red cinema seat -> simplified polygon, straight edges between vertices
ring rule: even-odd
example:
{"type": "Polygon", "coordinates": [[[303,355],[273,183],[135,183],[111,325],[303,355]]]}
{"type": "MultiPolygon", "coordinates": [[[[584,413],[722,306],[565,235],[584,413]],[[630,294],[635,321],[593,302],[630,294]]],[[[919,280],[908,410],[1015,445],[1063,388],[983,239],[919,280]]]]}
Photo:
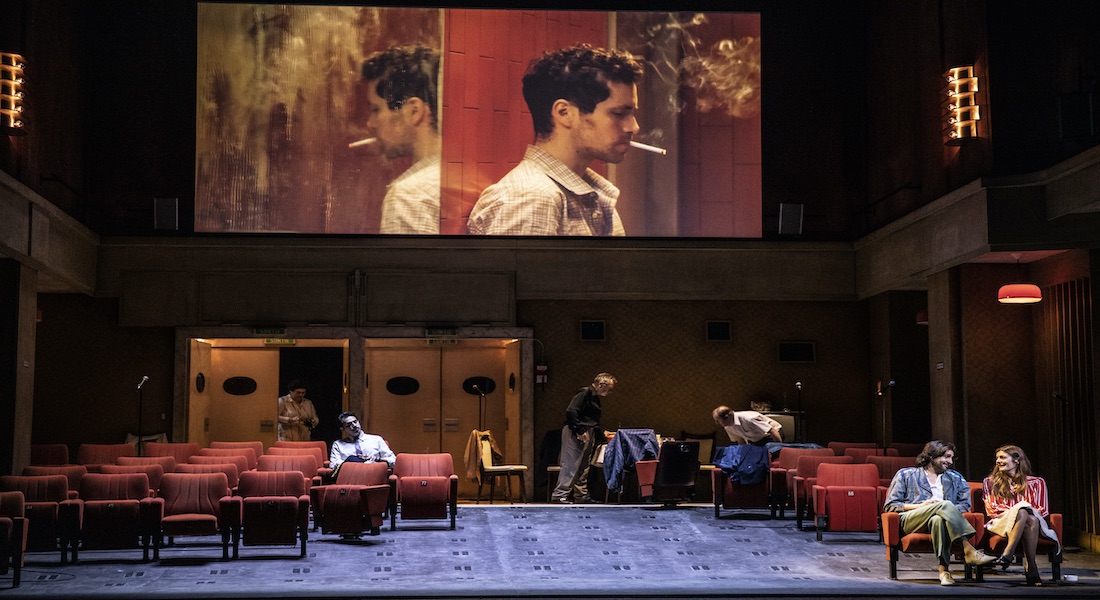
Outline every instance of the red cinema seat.
{"type": "Polygon", "coordinates": [[[866,532],[878,532],[881,506],[878,502],[879,471],[875,466],[867,463],[849,464],[823,463],[818,466],[816,484],[811,487],[817,540],[821,542],[823,531],[866,532]]]}
{"type": "Polygon", "coordinates": [[[395,531],[397,514],[399,505],[402,520],[410,519],[443,519],[450,518],[450,529],[454,530],[456,526],[458,477],[454,470],[452,456],[448,453],[430,453],[426,454],[400,453],[396,455],[395,465],[389,479],[391,487],[390,529],[395,531]]]}

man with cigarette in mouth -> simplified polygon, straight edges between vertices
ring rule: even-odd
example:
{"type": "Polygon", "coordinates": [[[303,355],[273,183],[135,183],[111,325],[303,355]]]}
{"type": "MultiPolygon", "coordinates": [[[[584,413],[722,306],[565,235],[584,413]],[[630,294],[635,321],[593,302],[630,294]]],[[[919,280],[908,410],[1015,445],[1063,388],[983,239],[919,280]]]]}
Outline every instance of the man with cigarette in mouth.
{"type": "Polygon", "coordinates": [[[470,214],[467,227],[471,234],[508,235],[622,236],[626,233],[615,207],[620,190],[589,167],[594,159],[617,164],[624,159],[633,135],[638,131],[636,82],[642,77],[643,68],[632,56],[622,51],[601,49],[582,44],[546,54],[531,62],[523,79],[523,95],[531,113],[535,132],[534,144],[528,146],[522,161],[501,180],[485,189],[470,214]]]}
{"type": "Polygon", "coordinates": [[[375,136],[384,156],[389,159],[410,156],[414,164],[389,184],[382,205],[380,232],[387,234],[439,234],[441,145],[438,124],[438,94],[439,54],[434,50],[422,47],[397,47],[378,52],[364,62],[362,72],[368,90],[369,116],[367,125],[375,136]]]}

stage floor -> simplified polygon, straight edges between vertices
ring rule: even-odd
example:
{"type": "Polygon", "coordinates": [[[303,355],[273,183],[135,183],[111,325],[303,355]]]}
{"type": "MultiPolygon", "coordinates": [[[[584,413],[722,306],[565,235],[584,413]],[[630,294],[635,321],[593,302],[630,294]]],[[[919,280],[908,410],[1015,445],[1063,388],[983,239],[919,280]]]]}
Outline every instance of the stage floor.
{"type": "MultiPolygon", "coordinates": [[[[400,521],[396,530],[352,542],[311,531],[306,558],[298,558],[298,547],[241,547],[239,560],[221,561],[221,547],[201,538],[179,540],[177,545],[163,549],[158,563],[140,563],[141,551],[82,551],[79,565],[60,565],[58,553],[30,553],[19,589],[0,589],[0,600],[20,598],[240,598],[483,597],[841,597],[1060,596],[1100,597],[1100,555],[1067,549],[1062,573],[1079,577],[1076,583],[1053,583],[1046,558],[1040,559],[1044,584],[1042,588],[1024,588],[1021,565],[986,575],[984,583],[962,581],[962,565],[953,567],[959,584],[953,588],[939,586],[932,555],[902,555],[896,582],[889,579],[885,550],[874,533],[826,533],[823,542],[817,542],[813,531],[797,531],[793,519],[771,519],[763,511],[725,511],[717,520],[709,504],[663,509],[641,505],[498,505],[459,505],[457,531],[447,530],[447,521],[400,521]]],[[[10,575],[0,578],[0,588],[12,585],[10,575]]]]}

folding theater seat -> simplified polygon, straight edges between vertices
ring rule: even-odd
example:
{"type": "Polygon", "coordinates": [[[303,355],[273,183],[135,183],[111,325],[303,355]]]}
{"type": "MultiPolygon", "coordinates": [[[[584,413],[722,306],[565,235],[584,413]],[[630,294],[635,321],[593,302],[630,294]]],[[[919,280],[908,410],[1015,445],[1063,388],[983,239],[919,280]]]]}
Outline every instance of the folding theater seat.
{"type": "MultiPolygon", "coordinates": [[[[220,465],[228,463],[233,464],[236,468],[238,478],[241,473],[249,471],[247,457],[242,455],[224,456],[208,456],[196,455],[189,458],[188,464],[197,465],[220,465]]],[[[231,487],[236,487],[236,483],[232,483],[231,487]]],[[[176,470],[180,470],[181,465],[179,465],[176,470]]],[[[234,476],[229,479],[235,480],[234,476]]],[[[201,472],[209,472],[207,471],[198,471],[201,472]]]]}
{"type": "Polygon", "coordinates": [[[306,557],[310,510],[309,481],[294,471],[267,471],[255,470],[241,474],[237,497],[239,510],[235,513],[231,504],[223,505],[223,514],[232,528],[233,558],[238,558],[238,546],[281,545],[301,545],[300,556],[306,557]]]}
{"type": "Polygon", "coordinates": [[[257,468],[258,460],[258,456],[253,448],[249,447],[235,447],[233,448],[201,448],[196,455],[201,456],[216,457],[239,456],[244,456],[246,460],[245,470],[252,470],[257,468]]]}
{"type": "Polygon", "coordinates": [[[142,473],[146,475],[149,487],[147,495],[150,497],[156,496],[164,471],[160,464],[136,464],[134,465],[103,465],[100,469],[100,473],[107,474],[142,473]]]}
{"type": "Polygon", "coordinates": [[[816,482],[817,472],[820,465],[828,463],[837,464],[854,464],[854,458],[850,456],[812,456],[799,456],[793,480],[792,498],[796,515],[796,527],[801,530],[805,517],[812,517],[812,507],[811,491],[816,482]]]}
{"type": "MultiPolygon", "coordinates": [[[[889,578],[897,580],[897,563],[901,554],[933,553],[932,536],[927,533],[918,533],[904,534],[901,529],[900,520],[900,513],[892,512],[882,512],[880,516],[883,542],[886,547],[886,558],[889,563],[889,578]]],[[[974,546],[978,548],[981,543],[984,532],[984,515],[976,512],[966,512],[962,515],[975,528],[975,534],[967,540],[974,546]]],[[[967,580],[976,579],[982,581],[981,567],[976,568],[964,562],[964,575],[967,580]]]]}
{"type": "Polygon", "coordinates": [[[265,453],[262,441],[214,441],[209,443],[209,448],[214,449],[250,449],[252,454],[244,453],[250,458],[249,469],[255,469],[257,466],[257,459],[265,453]]]}
{"type": "Polygon", "coordinates": [[[897,456],[897,450],[892,448],[875,448],[847,447],[842,455],[851,456],[855,459],[855,463],[863,463],[868,462],[867,458],[874,456],[897,456]]]}
{"type": "Polygon", "coordinates": [[[85,466],[90,473],[98,472],[101,465],[106,464],[114,464],[117,458],[123,456],[135,456],[136,452],[134,445],[125,443],[117,444],[80,444],[77,453],[77,463],[85,466]]]}
{"type": "Polygon", "coordinates": [[[50,466],[65,465],[69,464],[69,449],[66,444],[54,443],[48,444],[31,444],[30,465],[43,466],[50,466]]]}
{"type": "Polygon", "coordinates": [[[141,456],[139,457],[120,457],[116,459],[115,464],[124,466],[135,465],[155,464],[160,465],[163,473],[170,473],[175,471],[177,462],[173,456],[141,456]]]}
{"type": "Polygon", "coordinates": [[[815,483],[812,488],[812,499],[817,540],[821,542],[823,531],[868,532],[877,532],[881,507],[878,500],[879,471],[875,466],[867,463],[851,464],[821,463],[818,467],[815,483]]]}
{"type": "Polygon", "coordinates": [[[168,535],[169,540],[181,536],[200,536],[221,535],[222,558],[227,559],[233,523],[239,520],[240,499],[230,496],[227,477],[223,472],[208,473],[166,473],[162,479],[158,500],[159,513],[155,515],[154,540],[154,559],[158,561],[163,538],[168,535]],[[228,512],[233,518],[227,521],[223,512],[228,512]]]}
{"type": "Polygon", "coordinates": [[[677,502],[690,500],[694,494],[696,480],[700,465],[698,441],[664,441],[661,445],[657,460],[637,461],[635,465],[640,488],[640,495],[644,498],[650,498],[667,506],[675,505],[677,502]]]}
{"type": "Polygon", "coordinates": [[[185,463],[178,466],[176,472],[181,473],[224,473],[227,479],[227,483],[231,493],[235,492],[238,486],[240,472],[236,464],[225,462],[227,463],[185,463]]]}
{"type": "Polygon", "coordinates": [[[344,537],[357,537],[366,532],[372,535],[377,535],[383,522],[385,513],[389,504],[390,488],[388,484],[388,465],[383,462],[370,463],[346,463],[342,465],[334,484],[313,487],[309,490],[314,517],[314,528],[320,528],[323,534],[338,534],[344,537]]]}
{"type": "Polygon", "coordinates": [[[24,515],[26,519],[27,537],[27,552],[48,552],[60,549],[60,559],[62,563],[67,562],[68,533],[62,527],[59,519],[61,503],[69,501],[67,478],[62,475],[41,475],[37,476],[0,476],[0,492],[20,491],[24,498],[24,515]]]}
{"type": "Polygon", "coordinates": [[[70,499],[77,498],[79,494],[79,488],[81,479],[88,472],[86,467],[81,465],[39,466],[35,465],[30,465],[24,468],[22,474],[26,476],[57,475],[62,475],[66,477],[68,489],[68,496],[70,499]]]}
{"type": "Polygon", "coordinates": [[[860,448],[875,449],[879,448],[878,444],[874,442],[850,442],[835,441],[827,443],[827,447],[833,451],[836,456],[843,456],[847,448],[860,448]]]}
{"type": "Polygon", "coordinates": [[[18,587],[21,583],[21,572],[24,561],[24,555],[27,545],[27,535],[28,531],[24,514],[25,507],[22,492],[16,491],[0,492],[0,575],[5,575],[12,569],[12,588],[18,587]]]}
{"type": "Polygon", "coordinates": [[[323,467],[330,467],[329,462],[329,449],[328,444],[324,440],[306,441],[289,441],[281,440],[276,442],[273,447],[282,448],[303,448],[316,447],[320,451],[323,458],[323,467]]]}
{"type": "Polygon", "coordinates": [[[302,454],[272,455],[268,454],[260,457],[256,471],[290,471],[300,473],[306,481],[307,488],[313,485],[320,485],[322,480],[317,474],[320,463],[313,454],[302,454]]]}
{"type": "Polygon", "coordinates": [[[398,506],[402,520],[423,519],[441,519],[450,518],[450,529],[454,530],[456,526],[458,478],[454,470],[452,456],[448,453],[431,453],[427,454],[399,453],[389,480],[391,488],[390,503],[390,529],[395,531],[398,506]]]}
{"type": "Polygon", "coordinates": [[[274,446],[269,448],[266,455],[273,456],[282,456],[305,455],[313,457],[319,465],[314,475],[319,478],[318,483],[330,481],[334,470],[326,465],[327,459],[318,447],[314,446],[302,447],[284,447],[274,446]]]}
{"type": "Polygon", "coordinates": [[[772,461],[771,470],[771,492],[773,506],[777,506],[780,518],[784,517],[786,508],[793,508],[794,475],[796,475],[797,461],[799,456],[836,456],[830,448],[801,448],[785,447],[780,449],[778,456],[772,461]]]}
{"type": "Polygon", "coordinates": [[[143,455],[147,457],[150,456],[170,456],[174,458],[176,464],[186,463],[190,457],[199,454],[200,447],[197,443],[189,442],[145,442],[143,445],[143,455]]]}
{"type": "MultiPolygon", "coordinates": [[[[143,548],[143,562],[148,560],[151,533],[155,523],[155,515],[159,514],[159,506],[149,494],[149,481],[144,472],[136,473],[90,473],[82,479],[79,499],[64,503],[61,508],[63,526],[69,533],[69,547],[74,564],[78,561],[79,551],[110,549],[143,548]]],[[[144,465],[159,470],[159,465],[144,465]]]]}

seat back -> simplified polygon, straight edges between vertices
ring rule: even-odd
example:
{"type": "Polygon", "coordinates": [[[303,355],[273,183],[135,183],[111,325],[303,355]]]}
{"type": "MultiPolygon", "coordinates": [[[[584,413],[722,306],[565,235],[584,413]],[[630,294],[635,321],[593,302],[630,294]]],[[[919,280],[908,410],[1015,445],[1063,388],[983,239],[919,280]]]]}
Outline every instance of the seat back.
{"type": "Polygon", "coordinates": [[[406,453],[400,453],[396,455],[393,475],[399,478],[410,476],[448,477],[455,475],[452,456],[448,453],[428,453],[424,454],[406,453]]]}
{"type": "Polygon", "coordinates": [[[875,465],[864,463],[834,463],[827,462],[817,465],[817,485],[824,487],[834,486],[865,487],[877,488],[879,481],[879,471],[875,465]]]}
{"type": "Polygon", "coordinates": [[[10,476],[0,476],[0,491],[18,491],[22,493],[26,503],[59,503],[68,499],[68,479],[63,475],[34,475],[10,476]]]}
{"type": "Polygon", "coordinates": [[[716,435],[713,430],[708,433],[692,433],[685,431],[681,431],[680,438],[685,441],[699,441],[699,459],[702,464],[711,464],[713,461],[716,435]]]}
{"type": "Polygon", "coordinates": [[[198,455],[203,456],[230,457],[228,456],[244,456],[246,459],[246,470],[257,469],[258,459],[254,448],[246,447],[237,447],[235,448],[203,448],[199,450],[198,455]]]}
{"type": "Polygon", "coordinates": [[[294,471],[299,473],[307,480],[311,480],[317,475],[317,471],[320,466],[320,461],[312,454],[291,454],[289,455],[265,455],[260,457],[256,470],[261,472],[276,471],[294,471]]]}
{"type": "Polygon", "coordinates": [[[878,444],[873,442],[841,442],[836,441],[827,443],[827,447],[833,451],[836,456],[843,456],[847,448],[879,448],[878,444]]]}
{"type": "Polygon", "coordinates": [[[77,463],[87,466],[90,473],[97,470],[100,465],[114,463],[119,456],[133,456],[137,453],[133,445],[125,443],[118,444],[80,444],[77,453],[77,463]]]}
{"type": "Polygon", "coordinates": [[[847,447],[842,455],[854,457],[856,463],[866,463],[868,457],[877,456],[897,456],[897,450],[892,448],[875,448],[847,447]]]}
{"type": "Polygon", "coordinates": [[[796,469],[799,456],[835,456],[835,454],[830,448],[797,448],[785,447],[780,449],[779,454],[775,461],[775,466],[788,470],[796,469]]]}
{"type": "Polygon", "coordinates": [[[330,450],[327,442],[323,440],[303,441],[293,441],[282,440],[275,442],[273,447],[286,448],[315,447],[319,449],[324,461],[328,460],[330,450]]]}
{"type": "Polygon", "coordinates": [[[80,482],[83,476],[88,472],[86,467],[81,465],[42,466],[31,465],[24,468],[22,475],[32,476],[51,475],[64,475],[66,478],[70,497],[75,497],[78,495],[80,482]]]}
{"type": "Polygon", "coordinates": [[[141,456],[139,457],[119,457],[116,461],[116,465],[138,465],[155,464],[160,465],[163,473],[174,472],[177,462],[173,456],[141,456]]]}
{"type": "Polygon", "coordinates": [[[164,473],[162,467],[158,464],[138,464],[134,465],[103,465],[99,473],[106,474],[131,474],[138,473],[145,474],[149,486],[146,491],[147,495],[150,491],[154,492],[159,489],[160,482],[164,473]]]}
{"type": "Polygon", "coordinates": [[[796,424],[794,415],[770,413],[766,416],[781,424],[780,434],[783,442],[794,442],[796,434],[796,424]]]}
{"type": "Polygon", "coordinates": [[[228,480],[223,472],[215,473],[166,473],[162,479],[159,495],[164,500],[164,516],[188,514],[220,515],[220,499],[229,495],[228,480]]]}
{"type": "Polygon", "coordinates": [[[216,465],[230,463],[235,465],[239,474],[249,470],[247,457],[243,455],[221,456],[208,456],[199,455],[188,458],[189,464],[204,465],[216,465]]]}
{"type": "Polygon", "coordinates": [[[828,463],[850,464],[854,463],[854,458],[850,456],[827,456],[812,455],[808,456],[799,456],[795,472],[796,477],[805,479],[816,478],[818,470],[820,465],[828,463]]]}
{"type": "Polygon", "coordinates": [[[383,462],[366,463],[344,462],[341,467],[336,480],[336,485],[382,485],[387,483],[389,469],[387,463],[383,462]]]}
{"type": "Polygon", "coordinates": [[[177,464],[188,462],[189,457],[199,454],[200,447],[197,443],[189,442],[167,442],[163,443],[153,442],[145,442],[143,445],[143,452],[144,456],[172,456],[177,464]]]}
{"type": "Polygon", "coordinates": [[[666,441],[661,444],[653,486],[657,488],[678,487],[694,487],[700,466],[699,455],[700,445],[698,441],[666,441]]]}
{"type": "Polygon", "coordinates": [[[283,447],[273,446],[267,450],[267,455],[277,456],[304,455],[313,456],[317,461],[318,465],[323,465],[325,457],[320,449],[315,446],[293,447],[283,447]]]}
{"type": "Polygon", "coordinates": [[[866,458],[866,463],[875,465],[879,469],[880,484],[888,485],[898,471],[903,468],[908,467],[915,466],[916,462],[916,457],[906,456],[870,456],[866,458]]]}
{"type": "Polygon", "coordinates": [[[249,469],[255,469],[258,457],[264,454],[264,447],[262,442],[258,441],[212,441],[208,446],[213,449],[241,449],[245,448],[253,450],[251,455],[245,454],[250,457],[249,469]]]}
{"type": "Polygon", "coordinates": [[[483,436],[479,441],[479,469],[483,471],[487,467],[493,466],[494,462],[493,460],[492,445],[488,436],[483,436]]]}
{"type": "Polygon", "coordinates": [[[271,471],[258,470],[241,473],[237,493],[242,498],[261,496],[291,496],[298,497],[309,494],[309,485],[296,471],[286,470],[279,470],[271,471]]]}
{"type": "Polygon", "coordinates": [[[69,464],[69,447],[65,444],[56,443],[52,444],[31,444],[30,465],[64,465],[69,464]]]}
{"type": "Polygon", "coordinates": [[[178,466],[175,472],[195,474],[196,473],[224,473],[227,479],[227,483],[230,488],[236,488],[238,485],[240,472],[237,465],[229,462],[222,463],[200,464],[185,463],[178,466]]]}
{"type": "MultiPolygon", "coordinates": [[[[148,496],[150,488],[149,480],[145,473],[90,473],[81,480],[80,499],[85,502],[111,500],[139,500],[148,496]]],[[[114,465],[117,468],[129,468],[114,465]]]]}

